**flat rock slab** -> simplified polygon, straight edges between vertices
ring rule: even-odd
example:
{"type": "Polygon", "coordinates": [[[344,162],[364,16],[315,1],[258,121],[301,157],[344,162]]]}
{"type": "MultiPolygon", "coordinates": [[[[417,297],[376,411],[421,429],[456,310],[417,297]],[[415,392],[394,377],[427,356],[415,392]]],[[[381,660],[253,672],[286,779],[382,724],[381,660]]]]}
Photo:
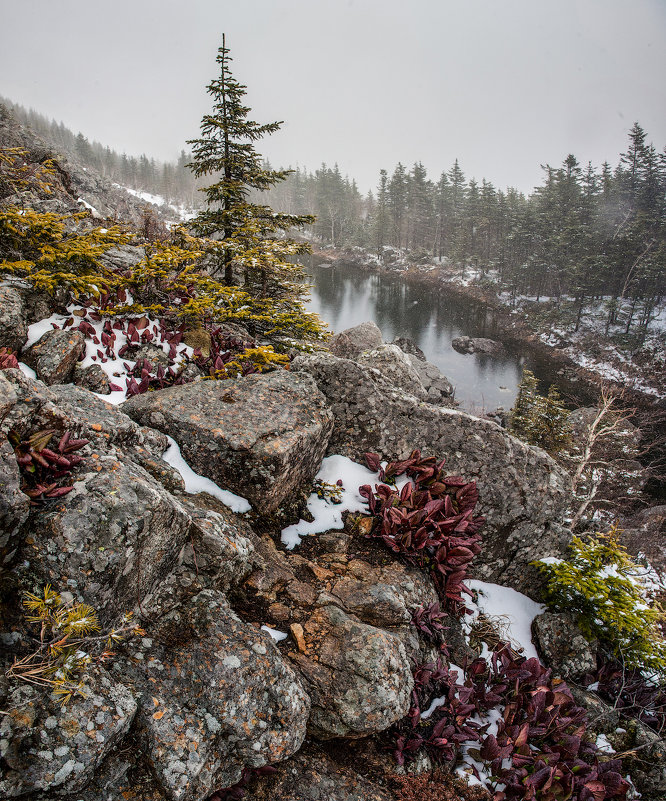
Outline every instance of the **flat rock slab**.
{"type": "Polygon", "coordinates": [[[274,511],[301,486],[312,481],[324,456],[333,424],[333,417],[314,381],[307,376],[297,376],[282,369],[268,374],[256,374],[233,380],[195,382],[133,397],[122,405],[123,411],[135,420],[171,435],[178,443],[185,458],[193,469],[223,487],[246,497],[257,511],[269,513],[274,511]]]}

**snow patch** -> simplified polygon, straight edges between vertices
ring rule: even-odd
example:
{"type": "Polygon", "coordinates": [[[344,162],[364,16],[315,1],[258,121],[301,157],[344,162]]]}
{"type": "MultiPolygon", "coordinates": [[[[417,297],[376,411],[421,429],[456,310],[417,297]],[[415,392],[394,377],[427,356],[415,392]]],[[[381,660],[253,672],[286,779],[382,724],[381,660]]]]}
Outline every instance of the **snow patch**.
{"type": "Polygon", "coordinates": [[[185,489],[188,494],[196,494],[204,492],[217,498],[232,511],[241,514],[251,510],[251,505],[246,499],[220,487],[208,478],[195,473],[182,456],[179,446],[172,437],[167,436],[169,446],[162,456],[163,460],[179,472],[185,483],[185,489]]]}

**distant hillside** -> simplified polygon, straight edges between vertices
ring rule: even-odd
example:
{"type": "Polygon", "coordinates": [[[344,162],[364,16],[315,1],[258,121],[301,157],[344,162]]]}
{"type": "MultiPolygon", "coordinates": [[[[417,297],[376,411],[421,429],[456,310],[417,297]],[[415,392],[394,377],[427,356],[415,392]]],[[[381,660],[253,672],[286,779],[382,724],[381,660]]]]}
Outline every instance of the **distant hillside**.
{"type": "Polygon", "coordinates": [[[63,190],[71,203],[92,210],[94,216],[128,222],[135,226],[142,226],[147,210],[163,223],[184,217],[184,207],[174,205],[167,207],[162,205],[162,199],[130,186],[123,186],[101,168],[97,160],[83,157],[77,152],[72,152],[51,137],[36,132],[32,124],[26,123],[26,116],[41,117],[32,112],[17,113],[15,108],[11,109],[0,103],[0,148],[21,148],[27,150],[32,162],[42,162],[48,158],[54,158],[61,169],[63,181],[63,190]]]}
{"type": "Polygon", "coordinates": [[[81,132],[75,133],[61,122],[48,118],[40,113],[0,96],[0,102],[9,108],[17,121],[29,128],[49,146],[68,157],[73,162],[87,169],[96,171],[102,178],[137,192],[145,192],[163,199],[165,203],[180,206],[193,207],[199,200],[196,181],[186,166],[191,156],[183,150],[176,162],[161,162],[144,154],[137,156],[121,154],[97,141],[90,142],[81,132]]]}

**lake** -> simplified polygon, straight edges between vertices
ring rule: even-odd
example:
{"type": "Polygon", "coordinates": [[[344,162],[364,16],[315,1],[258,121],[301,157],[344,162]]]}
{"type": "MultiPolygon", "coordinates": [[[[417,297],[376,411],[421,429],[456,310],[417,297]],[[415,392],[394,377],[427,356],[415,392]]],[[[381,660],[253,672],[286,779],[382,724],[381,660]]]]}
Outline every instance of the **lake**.
{"type": "Polygon", "coordinates": [[[447,294],[445,288],[439,291],[418,283],[408,282],[395,275],[365,272],[348,265],[313,265],[306,268],[312,284],[309,309],[318,313],[331,329],[336,333],[365,321],[374,321],[381,330],[385,341],[389,342],[398,337],[409,337],[422,349],[428,360],[437,365],[456,387],[455,396],[463,409],[475,413],[494,410],[499,406],[509,409],[513,405],[524,366],[530,369],[543,381],[550,382],[558,380],[555,372],[527,350],[508,346],[504,355],[460,354],[452,348],[451,341],[459,336],[486,337],[502,341],[502,331],[495,314],[482,303],[447,294]]]}

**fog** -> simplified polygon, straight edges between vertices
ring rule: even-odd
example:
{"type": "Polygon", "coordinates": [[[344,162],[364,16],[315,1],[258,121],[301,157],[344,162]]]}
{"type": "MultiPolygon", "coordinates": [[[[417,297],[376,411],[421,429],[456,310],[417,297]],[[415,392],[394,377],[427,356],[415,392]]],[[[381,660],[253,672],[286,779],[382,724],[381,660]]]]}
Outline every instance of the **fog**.
{"type": "Polygon", "coordinates": [[[582,163],[617,162],[631,124],[638,120],[660,151],[666,142],[666,108],[663,77],[666,73],[666,5],[660,0],[416,0],[399,0],[247,0],[243,3],[214,0],[117,0],[113,4],[75,0],[0,0],[0,93],[119,151],[171,160],[198,131],[199,121],[210,105],[204,86],[216,73],[215,54],[225,31],[236,78],[247,85],[253,120],[285,120],[282,130],[257,145],[275,166],[302,165],[315,170],[323,161],[356,179],[362,192],[376,186],[380,169],[421,160],[435,179],[458,158],[467,177],[486,178],[502,189],[511,184],[528,193],[541,179],[540,163],[558,164],[572,151],[582,163]]]}

